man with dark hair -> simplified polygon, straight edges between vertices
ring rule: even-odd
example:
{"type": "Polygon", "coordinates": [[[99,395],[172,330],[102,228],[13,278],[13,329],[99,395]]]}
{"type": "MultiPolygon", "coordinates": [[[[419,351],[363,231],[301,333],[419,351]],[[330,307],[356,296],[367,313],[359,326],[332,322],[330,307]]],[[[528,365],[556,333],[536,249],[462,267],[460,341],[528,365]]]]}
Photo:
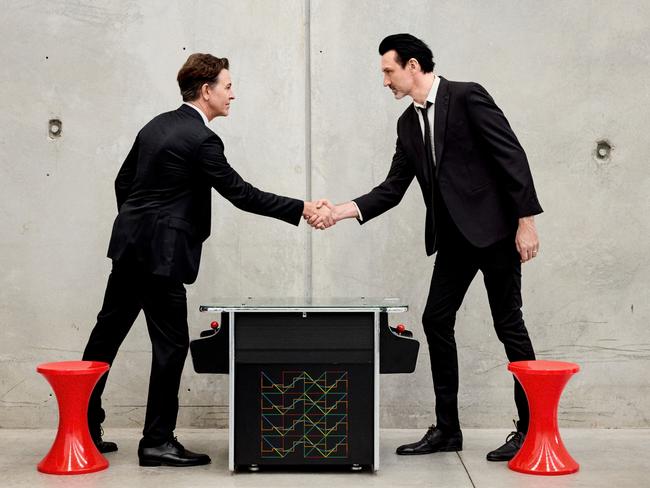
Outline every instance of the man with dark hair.
{"type": "Polygon", "coordinates": [[[411,57],[417,60],[423,73],[431,73],[435,65],[432,52],[426,44],[410,34],[396,34],[386,37],[380,44],[378,49],[381,56],[390,51],[394,51],[394,59],[404,70],[411,57]]]}
{"type": "MultiPolygon", "coordinates": [[[[178,391],[189,344],[185,284],[194,283],[198,273],[202,244],[210,234],[212,187],[241,210],[279,219],[298,226],[301,216],[309,217],[318,213],[327,218],[323,208],[317,211],[314,204],[261,191],[244,181],[225,159],[223,142],[206,124],[215,117],[227,116],[234,96],[227,59],[199,53],[190,56],[179,72],[177,80],[185,103],[176,110],[158,115],[141,129],[116,178],[115,185],[118,213],[114,223],[108,253],[113,262],[102,307],[82,358],[112,364],[120,346],[140,312],[144,311],[152,347],[152,364],[144,428],[138,451],[140,466],[192,466],[210,463],[210,457],[187,450],[173,437],[178,411],[178,391]]],[[[92,437],[101,452],[117,451],[116,443],[102,441],[101,424],[105,418],[101,397],[106,381],[105,375],[95,388],[89,404],[88,419],[92,437]]]]}
{"type": "MultiPolygon", "coordinates": [[[[396,150],[386,179],[369,193],[346,203],[335,206],[325,200],[318,203],[331,207],[334,221],[354,217],[363,224],[399,204],[414,177],[418,180],[426,207],[425,245],[427,254],[437,253],[428,299],[422,319],[429,349],[436,402],[437,425],[431,427],[420,441],[398,447],[397,454],[403,455],[462,450],[462,439],[457,406],[458,380],[457,354],[454,333],[455,317],[470,284],[478,271],[482,272],[496,332],[510,361],[533,360],[535,356],[521,313],[521,264],[537,256],[539,244],[533,216],[542,212],[535,190],[526,155],[502,112],[484,88],[478,83],[449,81],[435,74],[432,52],[426,44],[410,34],[397,34],[386,37],[379,46],[384,83],[398,100],[409,95],[413,100],[398,120],[396,150]]],[[[515,400],[520,420],[504,445],[487,455],[488,461],[510,460],[519,449],[527,432],[529,416],[526,396],[515,379],[515,400]]],[[[319,229],[331,224],[314,215],[309,221],[319,229]]]]}

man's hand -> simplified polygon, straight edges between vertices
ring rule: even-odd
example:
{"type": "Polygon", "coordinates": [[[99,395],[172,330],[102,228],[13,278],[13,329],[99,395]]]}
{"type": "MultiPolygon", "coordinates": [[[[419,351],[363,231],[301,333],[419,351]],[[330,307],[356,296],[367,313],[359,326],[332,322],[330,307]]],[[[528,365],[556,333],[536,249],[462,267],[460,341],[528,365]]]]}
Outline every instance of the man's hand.
{"type": "MultiPolygon", "coordinates": [[[[344,203],[333,205],[328,199],[322,199],[315,202],[318,209],[319,208],[327,208],[331,211],[332,225],[333,225],[341,220],[351,218],[359,218],[360,216],[357,205],[351,201],[344,203]]],[[[322,229],[329,227],[329,226],[325,220],[315,216],[308,219],[310,224],[315,228],[322,229]]]]}
{"type": "Polygon", "coordinates": [[[321,230],[335,225],[335,221],[332,215],[332,211],[333,205],[328,200],[322,199],[315,202],[305,202],[305,207],[303,211],[303,216],[313,228],[321,230]]]}
{"type": "Polygon", "coordinates": [[[315,202],[308,201],[304,201],[304,203],[302,215],[305,220],[309,219],[311,216],[315,214],[316,210],[316,206],[315,202]]]}
{"type": "Polygon", "coordinates": [[[520,255],[521,262],[524,263],[536,257],[539,251],[539,242],[533,215],[526,217],[520,218],[515,240],[516,248],[520,255]]]}

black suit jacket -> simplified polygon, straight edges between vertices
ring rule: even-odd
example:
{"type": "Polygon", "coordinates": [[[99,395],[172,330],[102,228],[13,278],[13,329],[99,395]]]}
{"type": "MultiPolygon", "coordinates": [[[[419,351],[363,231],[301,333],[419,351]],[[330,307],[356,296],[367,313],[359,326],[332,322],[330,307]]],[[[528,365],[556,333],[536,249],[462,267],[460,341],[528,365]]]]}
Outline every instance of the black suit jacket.
{"type": "Polygon", "coordinates": [[[188,283],[194,282],[198,273],[202,243],[211,234],[211,188],[215,189],[237,207],[245,211],[276,218],[298,226],[302,215],[303,201],[262,192],[245,181],[228,163],[224,154],[224,145],[220,138],[205,125],[199,113],[191,107],[183,104],[179,109],[159,115],[142,128],[118,174],[115,183],[118,212],[113,228],[107,256],[115,260],[134,257],[153,274],[169,277],[188,283]]]}
{"type": "Polygon", "coordinates": [[[396,149],[388,175],[384,181],[367,194],[355,199],[365,223],[393,207],[399,203],[414,177],[418,180],[427,209],[425,232],[425,245],[428,256],[437,251],[432,223],[434,176],[438,181],[439,191],[455,224],[469,242],[478,247],[487,247],[517,230],[518,218],[542,213],[542,209],[538,201],[526,155],[504,115],[484,88],[477,83],[449,81],[441,77],[435,103],[434,132],[436,171],[435,176],[427,161],[424,142],[415,106],[411,103],[398,120],[396,149]]]}

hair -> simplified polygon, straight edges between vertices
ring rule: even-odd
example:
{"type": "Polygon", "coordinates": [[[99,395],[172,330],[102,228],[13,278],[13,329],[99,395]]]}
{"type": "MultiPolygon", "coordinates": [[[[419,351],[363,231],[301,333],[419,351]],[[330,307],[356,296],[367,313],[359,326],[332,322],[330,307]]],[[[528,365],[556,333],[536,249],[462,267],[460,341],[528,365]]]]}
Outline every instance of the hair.
{"type": "Polygon", "coordinates": [[[379,54],[384,55],[387,51],[396,50],[396,55],[395,60],[400,64],[402,68],[406,68],[407,61],[414,57],[420,65],[423,72],[426,73],[432,72],[435,65],[432,51],[423,41],[408,33],[401,33],[388,36],[382,40],[379,46],[379,54]]]}
{"type": "Polygon", "coordinates": [[[216,82],[219,74],[223,69],[229,69],[229,62],[227,58],[219,58],[210,54],[198,53],[193,53],[188,58],[179,71],[177,77],[178,82],[183,101],[190,101],[195,100],[199,97],[201,88],[205,83],[211,84],[216,82]]]}

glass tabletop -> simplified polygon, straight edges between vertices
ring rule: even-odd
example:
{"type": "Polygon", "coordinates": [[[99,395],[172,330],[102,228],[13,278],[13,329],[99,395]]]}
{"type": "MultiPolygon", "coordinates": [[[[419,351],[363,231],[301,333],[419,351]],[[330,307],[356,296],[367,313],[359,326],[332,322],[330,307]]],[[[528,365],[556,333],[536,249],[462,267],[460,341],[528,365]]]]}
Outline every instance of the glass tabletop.
{"type": "Polygon", "coordinates": [[[408,305],[401,299],[397,297],[292,297],[273,298],[248,296],[250,297],[228,298],[220,299],[214,303],[201,305],[200,310],[206,312],[226,311],[269,310],[294,310],[298,311],[322,309],[335,310],[377,310],[393,312],[403,312],[408,310],[408,305]]]}

